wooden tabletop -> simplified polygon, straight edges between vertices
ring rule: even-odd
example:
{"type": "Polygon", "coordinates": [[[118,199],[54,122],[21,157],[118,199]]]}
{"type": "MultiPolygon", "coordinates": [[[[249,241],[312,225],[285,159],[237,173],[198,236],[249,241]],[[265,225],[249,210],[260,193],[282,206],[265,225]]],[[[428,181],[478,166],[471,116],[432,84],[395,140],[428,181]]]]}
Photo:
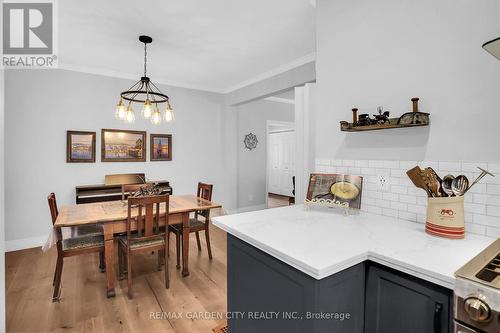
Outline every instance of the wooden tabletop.
{"type": "MultiPolygon", "coordinates": [[[[59,213],[56,221],[54,227],[61,227],[76,226],[88,224],[102,223],[125,220],[127,219],[127,207],[126,202],[120,201],[103,202],[63,206],[59,209],[59,213]]],[[[221,205],[210,201],[199,198],[194,195],[170,195],[169,214],[183,213],[209,209],[220,208],[221,205]]],[[[165,206],[159,209],[164,212],[165,206]]],[[[136,215],[136,211],[131,214],[136,215]]]]}

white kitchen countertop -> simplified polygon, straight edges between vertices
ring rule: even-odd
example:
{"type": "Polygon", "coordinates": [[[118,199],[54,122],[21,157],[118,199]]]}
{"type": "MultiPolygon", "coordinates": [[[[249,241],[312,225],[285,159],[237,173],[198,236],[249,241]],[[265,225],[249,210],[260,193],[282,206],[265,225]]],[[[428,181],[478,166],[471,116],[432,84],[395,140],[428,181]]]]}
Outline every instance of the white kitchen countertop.
{"type": "Polygon", "coordinates": [[[423,224],[414,223],[389,217],[360,212],[344,216],[340,210],[316,207],[306,210],[303,205],[285,207],[217,217],[212,218],[213,224],[227,232],[318,280],[329,276],[366,260],[370,260],[451,289],[454,284],[454,272],[495,240],[493,238],[469,234],[463,240],[450,240],[429,235],[425,233],[423,224]]]}

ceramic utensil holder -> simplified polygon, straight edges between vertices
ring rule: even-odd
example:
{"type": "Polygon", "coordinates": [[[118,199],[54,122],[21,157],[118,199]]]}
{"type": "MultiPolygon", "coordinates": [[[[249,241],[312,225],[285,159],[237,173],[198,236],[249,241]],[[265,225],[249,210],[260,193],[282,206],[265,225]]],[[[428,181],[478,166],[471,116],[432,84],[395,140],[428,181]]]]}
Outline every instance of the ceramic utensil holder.
{"type": "Polygon", "coordinates": [[[428,234],[446,238],[459,239],[464,238],[465,233],[464,216],[464,196],[458,196],[456,197],[448,197],[428,198],[427,214],[426,225],[425,229],[428,234]]]}

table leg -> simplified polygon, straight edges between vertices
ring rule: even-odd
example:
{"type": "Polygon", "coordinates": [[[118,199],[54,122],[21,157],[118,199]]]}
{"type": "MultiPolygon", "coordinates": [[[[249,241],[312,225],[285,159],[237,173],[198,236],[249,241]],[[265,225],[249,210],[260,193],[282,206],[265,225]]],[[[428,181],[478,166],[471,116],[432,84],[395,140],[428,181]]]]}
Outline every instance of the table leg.
{"type": "Polygon", "coordinates": [[[104,223],[103,228],[105,247],[106,274],[107,280],[107,297],[115,297],[114,280],[115,279],[114,272],[114,244],[113,231],[113,227],[111,223],[104,223]]]}
{"type": "Polygon", "coordinates": [[[188,261],[189,257],[189,212],[182,214],[183,230],[182,229],[183,234],[182,239],[182,264],[183,262],[182,276],[185,277],[189,275],[188,261]]]}

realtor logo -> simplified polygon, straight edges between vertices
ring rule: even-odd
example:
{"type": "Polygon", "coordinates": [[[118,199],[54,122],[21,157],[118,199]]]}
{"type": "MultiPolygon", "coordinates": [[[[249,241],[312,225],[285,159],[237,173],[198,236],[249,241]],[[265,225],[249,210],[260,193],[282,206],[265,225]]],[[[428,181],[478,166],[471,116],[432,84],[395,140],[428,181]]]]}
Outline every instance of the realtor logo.
{"type": "Polygon", "coordinates": [[[10,68],[45,67],[55,67],[57,58],[54,53],[55,31],[54,26],[54,3],[50,1],[40,2],[18,2],[12,1],[2,3],[3,8],[2,39],[3,53],[2,66],[10,68]]]}

